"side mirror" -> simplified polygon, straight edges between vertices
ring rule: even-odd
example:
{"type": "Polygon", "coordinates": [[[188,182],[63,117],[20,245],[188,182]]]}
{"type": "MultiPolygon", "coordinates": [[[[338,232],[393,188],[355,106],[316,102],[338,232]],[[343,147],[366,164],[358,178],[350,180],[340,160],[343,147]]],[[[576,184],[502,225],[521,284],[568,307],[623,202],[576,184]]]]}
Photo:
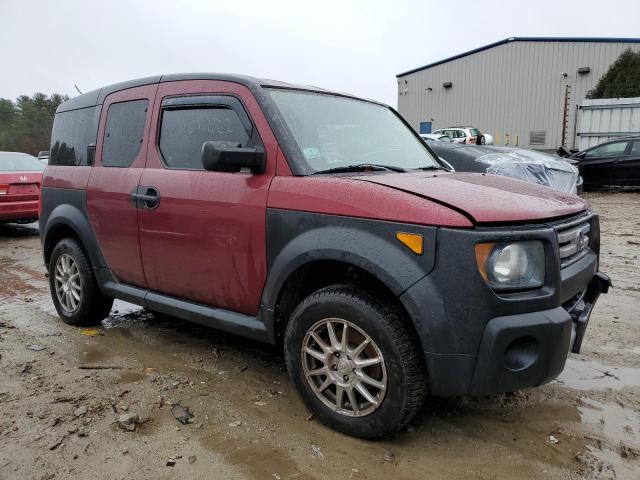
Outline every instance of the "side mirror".
{"type": "Polygon", "coordinates": [[[244,168],[248,168],[254,173],[263,173],[265,169],[265,155],[263,149],[251,148],[242,148],[240,143],[225,141],[208,141],[203,143],[201,154],[201,158],[204,169],[208,171],[236,172],[244,168]]]}

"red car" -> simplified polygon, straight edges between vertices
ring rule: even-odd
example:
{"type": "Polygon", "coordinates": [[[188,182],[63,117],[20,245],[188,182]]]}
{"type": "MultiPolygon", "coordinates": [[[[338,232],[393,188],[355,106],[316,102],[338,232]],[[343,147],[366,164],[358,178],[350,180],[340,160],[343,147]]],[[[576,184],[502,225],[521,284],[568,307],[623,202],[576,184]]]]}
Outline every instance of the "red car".
{"type": "Polygon", "coordinates": [[[45,165],[33,156],[24,153],[8,152],[0,152],[0,223],[14,222],[23,223],[35,222],[38,218],[38,208],[41,182],[45,165]]]}
{"type": "Polygon", "coordinates": [[[392,108],[375,102],[313,88],[241,76],[188,74],[152,77],[114,85],[76,97],[59,106],[54,122],[49,164],[43,181],[41,237],[54,305],[63,321],[79,326],[99,322],[109,314],[114,297],[157,311],[283,347],[290,379],[317,418],[339,431],[371,439],[398,431],[415,415],[428,394],[443,396],[504,392],[547,383],[563,370],[568,351],[579,352],[594,302],[610,286],[607,276],[598,272],[599,218],[580,197],[503,177],[451,172],[392,108]]]}

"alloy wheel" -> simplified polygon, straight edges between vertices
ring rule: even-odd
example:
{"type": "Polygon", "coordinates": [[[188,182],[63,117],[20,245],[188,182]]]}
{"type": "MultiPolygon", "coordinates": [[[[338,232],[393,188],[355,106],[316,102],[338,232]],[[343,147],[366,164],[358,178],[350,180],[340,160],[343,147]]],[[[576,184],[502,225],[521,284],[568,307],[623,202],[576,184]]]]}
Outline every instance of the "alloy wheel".
{"type": "Polygon", "coordinates": [[[347,320],[335,318],[326,318],[315,323],[307,332],[303,340],[302,351],[302,359],[303,371],[307,382],[318,398],[330,409],[345,416],[360,417],[371,414],[382,404],[387,388],[387,374],[383,355],[373,340],[361,329],[347,320]]]}
{"type": "Polygon", "coordinates": [[[67,312],[72,313],[78,308],[82,297],[82,286],[79,269],[73,257],[67,253],[63,253],[57,259],[54,271],[54,285],[57,298],[60,304],[67,312]]]}

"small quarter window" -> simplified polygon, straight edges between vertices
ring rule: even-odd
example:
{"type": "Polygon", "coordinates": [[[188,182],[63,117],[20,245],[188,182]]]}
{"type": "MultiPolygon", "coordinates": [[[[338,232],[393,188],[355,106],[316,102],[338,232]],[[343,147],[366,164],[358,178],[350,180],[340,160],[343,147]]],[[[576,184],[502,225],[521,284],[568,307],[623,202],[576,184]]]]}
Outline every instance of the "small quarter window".
{"type": "Polygon", "coordinates": [[[213,107],[175,109],[164,109],[162,116],[162,123],[160,133],[159,145],[164,161],[169,168],[180,169],[202,170],[201,155],[203,143],[209,141],[228,141],[237,143],[244,147],[249,143],[250,136],[237,113],[231,108],[217,106],[213,107]]]}
{"type": "Polygon", "coordinates": [[[133,163],[139,152],[143,139],[148,107],[148,100],[136,100],[111,104],[109,108],[106,123],[102,153],[102,166],[107,167],[128,167],[133,163]]]}
{"type": "Polygon", "coordinates": [[[96,106],[57,113],[54,120],[51,139],[49,165],[66,166],[85,166],[89,164],[87,150],[90,145],[95,145],[101,108],[100,106],[96,106]]]}

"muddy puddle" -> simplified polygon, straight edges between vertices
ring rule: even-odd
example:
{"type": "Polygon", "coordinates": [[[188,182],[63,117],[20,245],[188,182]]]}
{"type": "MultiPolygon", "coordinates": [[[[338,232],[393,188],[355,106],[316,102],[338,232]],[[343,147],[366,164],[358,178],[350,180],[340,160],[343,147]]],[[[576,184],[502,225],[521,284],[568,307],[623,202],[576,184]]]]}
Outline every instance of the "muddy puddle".
{"type": "Polygon", "coordinates": [[[640,474],[640,466],[637,461],[640,456],[640,413],[636,410],[617,405],[607,404],[590,399],[583,401],[583,406],[579,408],[582,423],[587,436],[596,441],[587,445],[588,452],[601,462],[605,473],[614,478],[638,478],[640,474]]]}
{"type": "Polygon", "coordinates": [[[627,387],[636,387],[640,386],[640,368],[624,367],[620,366],[606,365],[598,362],[574,358],[572,357],[567,359],[564,371],[560,375],[554,382],[575,390],[594,390],[621,389],[627,387]]]}
{"type": "Polygon", "coordinates": [[[144,326],[144,322],[148,321],[151,315],[151,313],[144,310],[143,307],[127,302],[120,300],[115,300],[110,314],[107,319],[103,320],[102,325],[106,328],[114,328],[130,326],[137,324],[144,326]]]}
{"type": "Polygon", "coordinates": [[[591,431],[603,436],[624,441],[635,447],[640,447],[640,412],[636,410],[618,405],[608,404],[590,399],[586,399],[582,401],[582,406],[578,408],[581,418],[581,422],[591,431]]]}

